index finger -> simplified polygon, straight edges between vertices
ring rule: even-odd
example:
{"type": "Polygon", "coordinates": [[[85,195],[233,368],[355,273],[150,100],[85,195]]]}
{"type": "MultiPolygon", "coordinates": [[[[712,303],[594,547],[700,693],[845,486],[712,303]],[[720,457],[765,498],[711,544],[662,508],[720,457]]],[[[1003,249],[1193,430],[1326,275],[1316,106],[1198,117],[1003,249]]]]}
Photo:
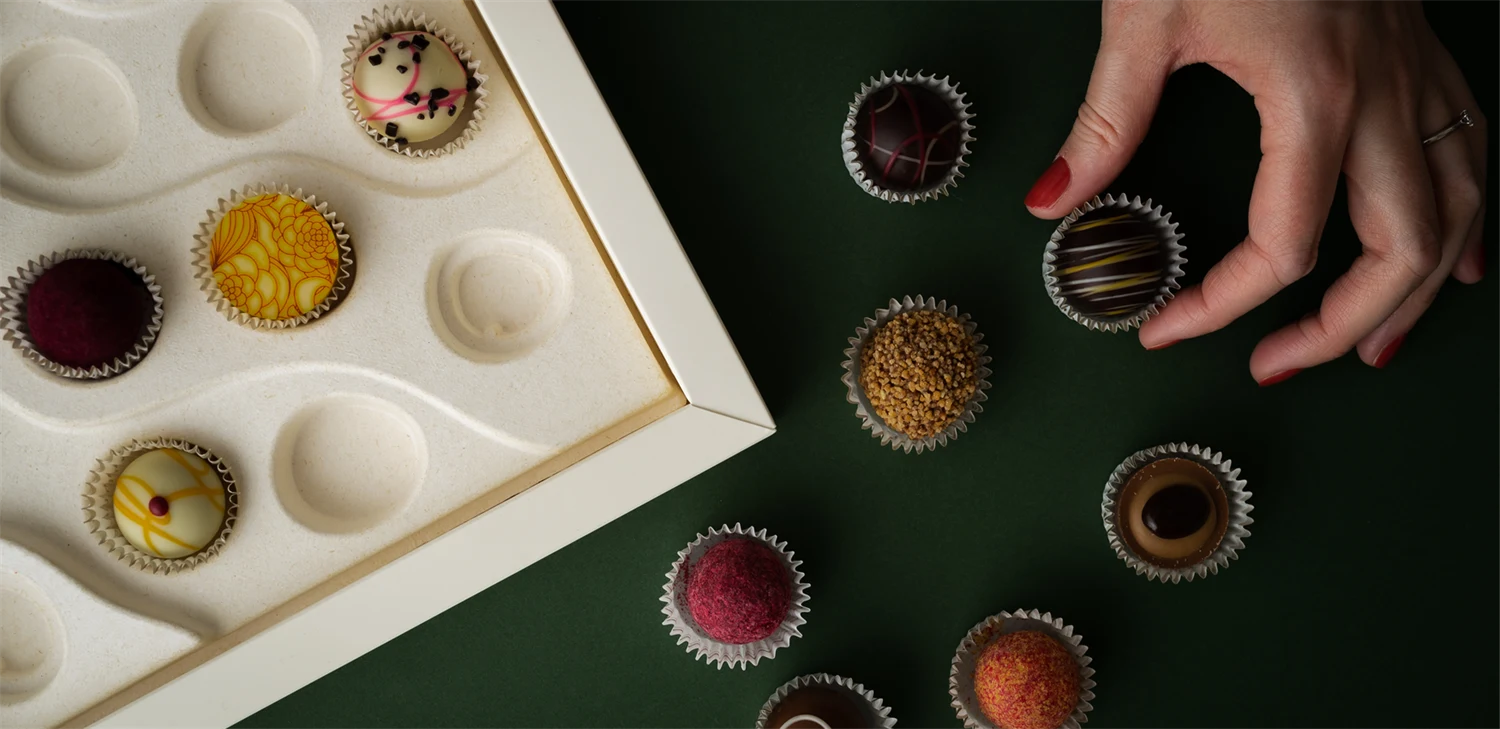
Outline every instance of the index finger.
{"type": "Polygon", "coordinates": [[[1311,271],[1316,260],[1317,246],[1334,197],[1346,142],[1343,120],[1315,111],[1317,105],[1304,105],[1290,117],[1263,114],[1262,147],[1264,156],[1259,167],[1249,209],[1249,236],[1209,271],[1201,284],[1184,290],[1140,329],[1140,343],[1149,350],[1219,330],[1311,271]]]}

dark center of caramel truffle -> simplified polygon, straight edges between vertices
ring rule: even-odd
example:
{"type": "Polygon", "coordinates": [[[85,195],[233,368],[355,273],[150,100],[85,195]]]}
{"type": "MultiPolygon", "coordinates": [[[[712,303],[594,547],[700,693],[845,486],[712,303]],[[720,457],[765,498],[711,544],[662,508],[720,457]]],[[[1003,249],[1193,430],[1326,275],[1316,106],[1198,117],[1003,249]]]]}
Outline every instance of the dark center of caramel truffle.
{"type": "Polygon", "coordinates": [[[1167,487],[1150,496],[1142,509],[1142,522],[1153,534],[1164,539],[1179,539],[1197,532],[1207,521],[1211,512],[1211,506],[1205,493],[1200,489],[1188,484],[1180,484],[1167,487]]]}

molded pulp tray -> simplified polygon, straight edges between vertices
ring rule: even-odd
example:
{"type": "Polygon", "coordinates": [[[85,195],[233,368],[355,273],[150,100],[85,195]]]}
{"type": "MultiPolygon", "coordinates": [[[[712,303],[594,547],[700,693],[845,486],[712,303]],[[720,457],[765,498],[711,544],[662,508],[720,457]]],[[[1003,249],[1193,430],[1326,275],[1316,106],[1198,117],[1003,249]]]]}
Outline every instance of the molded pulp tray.
{"type": "Polygon", "coordinates": [[[133,257],[155,276],[165,300],[165,324],[149,356],[119,377],[87,383],[55,377],[7,346],[0,361],[0,725],[227,725],[544,556],[771,433],[773,424],[550,4],[433,1],[399,3],[452,33],[480,62],[486,109],[472,142],[441,157],[418,159],[394,153],[367,138],[345,107],[340,69],[348,37],[382,0],[234,0],[227,2],[35,0],[0,3],[0,264],[9,276],[33,259],[66,249],[103,248],[133,257]],[[339,306],[308,325],[273,332],[234,323],[216,309],[194,276],[194,236],[220,200],[245,187],[276,182],[315,196],[346,226],[358,268],[339,306]],[[193,570],[157,576],[113,557],[86,525],[80,495],[95,461],[131,439],[180,438],[206,447],[229,464],[240,489],[238,519],[221,554],[193,570]]]}

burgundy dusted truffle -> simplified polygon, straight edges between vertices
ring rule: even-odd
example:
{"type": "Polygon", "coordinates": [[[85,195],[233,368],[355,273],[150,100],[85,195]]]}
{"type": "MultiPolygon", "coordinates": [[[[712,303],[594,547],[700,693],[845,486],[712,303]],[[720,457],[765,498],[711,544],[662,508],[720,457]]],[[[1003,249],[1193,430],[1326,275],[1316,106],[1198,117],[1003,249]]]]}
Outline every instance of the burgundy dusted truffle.
{"type": "Polygon", "coordinates": [[[690,568],[687,578],[687,604],[693,620],[714,640],[731,644],[746,644],[764,639],[772,635],[786,618],[792,602],[792,577],[780,555],[760,541],[749,539],[728,539],[712,547],[690,568]]]}
{"type": "Polygon", "coordinates": [[[58,262],[39,275],[26,294],[25,313],[27,332],[34,348],[48,359],[60,365],[84,369],[109,364],[126,356],[144,336],[151,321],[153,306],[151,293],[142,277],[119,262],[78,258],[58,262]]]}

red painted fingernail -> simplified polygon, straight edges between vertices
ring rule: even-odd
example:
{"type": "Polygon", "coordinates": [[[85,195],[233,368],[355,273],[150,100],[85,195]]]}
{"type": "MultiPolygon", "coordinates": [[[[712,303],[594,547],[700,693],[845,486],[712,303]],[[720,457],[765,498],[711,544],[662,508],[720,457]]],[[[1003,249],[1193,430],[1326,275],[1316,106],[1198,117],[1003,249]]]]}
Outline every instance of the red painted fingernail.
{"type": "Polygon", "coordinates": [[[1377,356],[1373,365],[1375,368],[1384,368],[1397,352],[1405,341],[1406,335],[1402,334],[1385,346],[1377,356]]]}
{"type": "Polygon", "coordinates": [[[1042,208],[1050,206],[1058,200],[1067,187],[1071,179],[1070,169],[1065,159],[1059,156],[1053,162],[1035,183],[1025,198],[1025,205],[1029,208],[1042,208]]]}
{"type": "Polygon", "coordinates": [[[1165,349],[1178,343],[1183,340],[1177,339],[1179,340],[1172,340],[1153,346],[1147,348],[1148,351],[1155,351],[1165,349]]]}
{"type": "Polygon", "coordinates": [[[1283,371],[1258,381],[1259,386],[1264,387],[1276,384],[1284,381],[1303,371],[1302,367],[1283,371]]]}

